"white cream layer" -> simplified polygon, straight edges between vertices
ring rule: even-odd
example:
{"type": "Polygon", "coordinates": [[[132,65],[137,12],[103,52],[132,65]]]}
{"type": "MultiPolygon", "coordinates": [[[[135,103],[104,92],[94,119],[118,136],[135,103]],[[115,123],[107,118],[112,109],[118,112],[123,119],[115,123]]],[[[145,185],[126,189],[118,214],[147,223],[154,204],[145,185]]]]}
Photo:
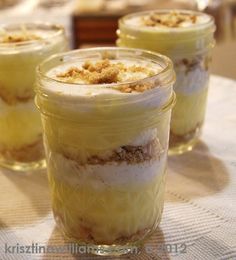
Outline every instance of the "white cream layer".
{"type": "Polygon", "coordinates": [[[148,129],[142,132],[129,143],[126,145],[139,146],[143,146],[147,145],[150,141],[156,139],[157,137],[157,129],[150,129],[152,128],[148,129]]]}
{"type": "Polygon", "coordinates": [[[178,65],[177,69],[176,67],[175,69],[177,77],[176,76],[176,81],[174,86],[174,90],[178,93],[180,93],[186,95],[191,95],[198,92],[206,87],[207,87],[208,82],[209,78],[209,73],[205,70],[202,68],[198,66],[186,72],[186,66],[184,65],[178,65]]]}
{"type": "Polygon", "coordinates": [[[56,178],[60,181],[65,182],[72,186],[88,185],[94,188],[99,189],[116,186],[122,186],[126,187],[129,185],[144,185],[149,182],[153,180],[155,176],[160,175],[165,171],[166,163],[166,155],[161,156],[160,160],[156,159],[151,161],[137,164],[127,164],[126,162],[118,163],[113,162],[109,164],[101,165],[87,165],[81,166],[75,161],[66,158],[58,153],[51,153],[49,160],[49,166],[51,173],[56,178]]]}
{"type": "MultiPolygon", "coordinates": [[[[170,98],[172,93],[171,90],[171,86],[159,86],[159,83],[157,81],[157,86],[150,90],[143,92],[138,92],[134,91],[131,93],[125,93],[118,90],[114,88],[118,85],[118,83],[110,84],[91,85],[85,84],[74,84],[62,82],[57,78],[57,80],[44,81],[43,84],[44,92],[51,96],[60,102],[60,106],[67,105],[67,107],[70,102],[70,109],[75,110],[81,109],[81,105],[85,105],[90,110],[89,108],[98,107],[98,104],[103,104],[103,100],[110,100],[111,106],[115,99],[117,103],[117,99],[121,100],[120,103],[125,103],[128,109],[129,104],[133,106],[135,102],[139,107],[149,107],[156,108],[160,107],[166,103],[170,98]]],[[[65,72],[69,68],[76,66],[81,67],[84,62],[82,63],[74,63],[70,62],[69,64],[62,65],[54,68],[47,73],[48,78],[55,79],[57,74],[61,72],[65,72]]],[[[157,73],[162,70],[161,66],[154,63],[146,62],[143,61],[141,62],[125,60],[117,60],[111,62],[122,62],[127,63],[130,65],[142,66],[146,66],[152,70],[156,71],[157,73]]],[[[140,72],[135,74],[133,73],[129,75],[126,72],[123,76],[124,85],[127,80],[130,76],[133,83],[135,75],[137,81],[146,77],[148,76],[140,72]]]]}

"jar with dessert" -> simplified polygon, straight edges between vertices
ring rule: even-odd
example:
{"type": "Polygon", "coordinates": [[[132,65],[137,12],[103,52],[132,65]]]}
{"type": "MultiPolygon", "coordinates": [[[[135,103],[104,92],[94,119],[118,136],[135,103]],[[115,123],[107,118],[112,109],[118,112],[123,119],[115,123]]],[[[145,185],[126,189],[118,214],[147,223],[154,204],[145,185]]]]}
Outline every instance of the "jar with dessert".
{"type": "Polygon", "coordinates": [[[191,150],[199,139],[204,121],[207,99],[209,76],[209,66],[211,59],[211,51],[214,45],[214,36],[215,26],[213,18],[206,14],[194,11],[178,10],[157,10],[130,14],[120,19],[119,25],[117,45],[124,47],[140,48],[159,52],[171,58],[174,64],[177,79],[174,86],[174,90],[176,94],[177,101],[172,113],[170,136],[170,154],[177,154],[191,150]]]}
{"type": "Polygon", "coordinates": [[[171,62],[167,57],[142,50],[121,48],[96,48],[73,51],[53,56],[39,65],[37,73],[36,103],[41,113],[42,118],[48,170],[48,175],[51,191],[53,212],[56,222],[66,237],[80,245],[87,245],[93,254],[104,255],[114,255],[128,253],[132,248],[137,247],[156,230],[161,219],[163,207],[166,167],[171,109],[175,101],[173,86],[175,76],[171,62]]]}
{"type": "Polygon", "coordinates": [[[24,24],[12,24],[0,26],[0,120],[0,165],[14,170],[25,171],[45,167],[45,158],[42,140],[42,131],[40,115],[35,106],[34,101],[35,70],[37,65],[43,60],[50,55],[67,50],[67,43],[65,38],[64,29],[60,26],[52,24],[40,23],[26,23],[24,24]]]}

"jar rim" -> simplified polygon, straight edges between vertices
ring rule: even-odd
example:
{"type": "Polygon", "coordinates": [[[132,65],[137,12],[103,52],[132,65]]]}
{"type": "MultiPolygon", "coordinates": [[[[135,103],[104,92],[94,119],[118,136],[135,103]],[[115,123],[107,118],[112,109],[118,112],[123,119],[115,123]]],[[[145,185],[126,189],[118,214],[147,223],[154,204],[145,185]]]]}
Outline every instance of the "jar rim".
{"type": "MultiPolygon", "coordinates": [[[[41,78],[45,80],[59,84],[68,85],[72,85],[77,86],[81,88],[89,86],[93,87],[93,89],[100,88],[110,88],[115,86],[119,86],[131,84],[139,84],[144,82],[148,80],[152,80],[163,76],[169,72],[169,71],[173,71],[173,63],[168,57],[158,53],[142,49],[129,48],[117,47],[97,47],[95,48],[91,48],[75,50],[70,51],[61,53],[55,54],[51,56],[38,65],[36,69],[37,75],[41,78]],[[90,84],[70,82],[62,82],[45,74],[48,72],[43,72],[43,66],[50,62],[54,59],[59,59],[61,62],[68,61],[68,58],[73,58],[79,54],[90,54],[91,52],[99,54],[110,52],[113,54],[117,52],[125,52],[130,53],[137,56],[137,60],[143,59],[141,55],[146,55],[144,61],[148,61],[157,63],[159,58],[159,62],[162,61],[165,63],[165,67],[153,76],[147,76],[142,79],[126,82],[115,83],[95,84],[90,84]],[[156,62],[155,60],[156,57],[156,62]]],[[[164,84],[167,85],[175,79],[171,78],[168,82],[164,84]]],[[[83,59],[91,60],[91,57],[85,58],[83,59]]]]}
{"type": "Polygon", "coordinates": [[[28,30],[37,29],[48,30],[50,29],[54,31],[56,31],[55,32],[45,38],[40,39],[36,39],[19,42],[11,42],[1,43],[0,41],[0,48],[26,48],[36,44],[45,42],[52,38],[62,35],[65,33],[65,29],[62,25],[55,23],[51,23],[38,21],[36,22],[25,22],[18,24],[20,23],[7,23],[0,26],[0,33],[2,29],[2,31],[6,31],[10,29],[17,29],[21,30],[25,25],[26,29],[30,29],[28,30]]]}
{"type": "Polygon", "coordinates": [[[124,16],[119,19],[118,24],[119,22],[119,27],[122,26],[130,30],[137,31],[148,32],[167,33],[187,33],[193,30],[211,28],[215,31],[215,28],[214,17],[208,14],[202,12],[190,10],[180,9],[154,9],[156,10],[143,11],[129,14],[124,16]],[[144,26],[140,28],[126,23],[126,20],[133,17],[137,17],[142,16],[153,13],[169,13],[171,12],[176,12],[184,14],[194,14],[200,16],[205,16],[209,18],[205,23],[194,24],[193,26],[185,27],[181,27],[173,28],[169,27],[165,28],[156,28],[153,31],[153,27],[144,26]]]}

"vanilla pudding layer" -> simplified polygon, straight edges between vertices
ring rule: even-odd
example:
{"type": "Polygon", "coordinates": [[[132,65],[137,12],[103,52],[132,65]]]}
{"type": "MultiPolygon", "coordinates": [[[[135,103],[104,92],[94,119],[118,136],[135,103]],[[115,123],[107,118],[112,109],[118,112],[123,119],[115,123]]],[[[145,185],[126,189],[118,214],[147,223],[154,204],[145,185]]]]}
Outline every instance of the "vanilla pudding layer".
{"type": "Polygon", "coordinates": [[[43,155],[42,151],[41,138],[41,122],[40,117],[36,108],[33,100],[24,103],[20,103],[13,106],[9,105],[4,102],[0,100],[0,133],[1,131],[0,140],[0,153],[5,159],[10,160],[31,161],[35,160],[39,156],[41,159],[43,155]]]}
{"type": "Polygon", "coordinates": [[[0,100],[0,133],[1,131],[0,140],[0,147],[9,148],[9,149],[14,148],[19,149],[23,144],[28,145],[35,142],[41,134],[41,125],[40,116],[38,113],[37,109],[34,104],[34,100],[31,100],[26,103],[22,103],[12,106],[8,105],[0,100]]]}
{"type": "Polygon", "coordinates": [[[205,88],[192,95],[186,95],[179,93],[177,95],[177,104],[173,110],[172,112],[171,129],[171,133],[180,136],[194,132],[195,129],[200,127],[203,124],[205,116],[206,104],[207,98],[208,88],[205,88]]]}
{"type": "Polygon", "coordinates": [[[164,193],[164,187],[165,177],[164,172],[160,175],[156,175],[151,181],[138,185],[137,183],[122,185],[106,185],[106,188],[98,189],[98,187],[89,185],[80,185],[78,189],[74,185],[70,185],[65,182],[59,181],[55,178],[53,173],[49,171],[49,180],[52,190],[52,204],[54,215],[58,224],[59,224],[66,235],[79,242],[94,244],[104,244],[108,245],[117,243],[124,244],[132,242],[142,240],[146,235],[155,230],[160,221],[161,214],[163,209],[164,193]]]}
{"type": "Polygon", "coordinates": [[[15,161],[23,163],[33,162],[38,160],[42,160],[44,157],[42,139],[42,128],[40,116],[34,103],[34,99],[22,99],[18,102],[8,96],[8,99],[3,101],[0,97],[0,153],[1,161],[4,161],[4,163],[15,161]]]}

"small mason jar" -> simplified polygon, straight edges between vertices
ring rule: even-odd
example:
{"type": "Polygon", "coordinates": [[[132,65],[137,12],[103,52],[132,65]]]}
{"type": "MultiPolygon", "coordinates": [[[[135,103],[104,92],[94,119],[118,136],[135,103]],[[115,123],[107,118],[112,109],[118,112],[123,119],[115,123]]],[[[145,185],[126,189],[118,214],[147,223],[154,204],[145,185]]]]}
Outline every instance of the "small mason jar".
{"type": "Polygon", "coordinates": [[[25,171],[45,167],[45,157],[42,142],[42,131],[40,115],[35,106],[34,101],[35,70],[37,65],[43,60],[50,55],[67,50],[67,45],[63,28],[57,25],[44,23],[25,23],[23,24],[12,24],[0,26],[0,134],[0,165],[15,170],[25,171]]]}
{"type": "Polygon", "coordinates": [[[175,78],[171,62],[167,57],[142,50],[121,48],[94,48],[74,51],[52,56],[39,66],[37,72],[36,104],[40,110],[43,124],[49,183],[51,188],[52,204],[55,220],[66,237],[82,245],[88,246],[89,252],[100,255],[113,255],[126,253],[135,248],[148,236],[154,232],[160,221],[163,208],[163,202],[171,109],[176,99],[172,88],[175,78]]]}
{"type": "Polygon", "coordinates": [[[120,19],[119,25],[117,45],[123,47],[140,48],[158,52],[171,58],[174,64],[174,68],[176,73],[176,81],[174,87],[177,99],[176,105],[173,109],[171,121],[170,140],[170,154],[182,153],[191,150],[197,141],[200,135],[204,120],[207,97],[209,76],[209,65],[211,58],[211,51],[214,45],[214,35],[215,27],[213,18],[206,14],[194,11],[178,10],[158,10],[154,11],[142,12],[128,15],[120,19]]]}

